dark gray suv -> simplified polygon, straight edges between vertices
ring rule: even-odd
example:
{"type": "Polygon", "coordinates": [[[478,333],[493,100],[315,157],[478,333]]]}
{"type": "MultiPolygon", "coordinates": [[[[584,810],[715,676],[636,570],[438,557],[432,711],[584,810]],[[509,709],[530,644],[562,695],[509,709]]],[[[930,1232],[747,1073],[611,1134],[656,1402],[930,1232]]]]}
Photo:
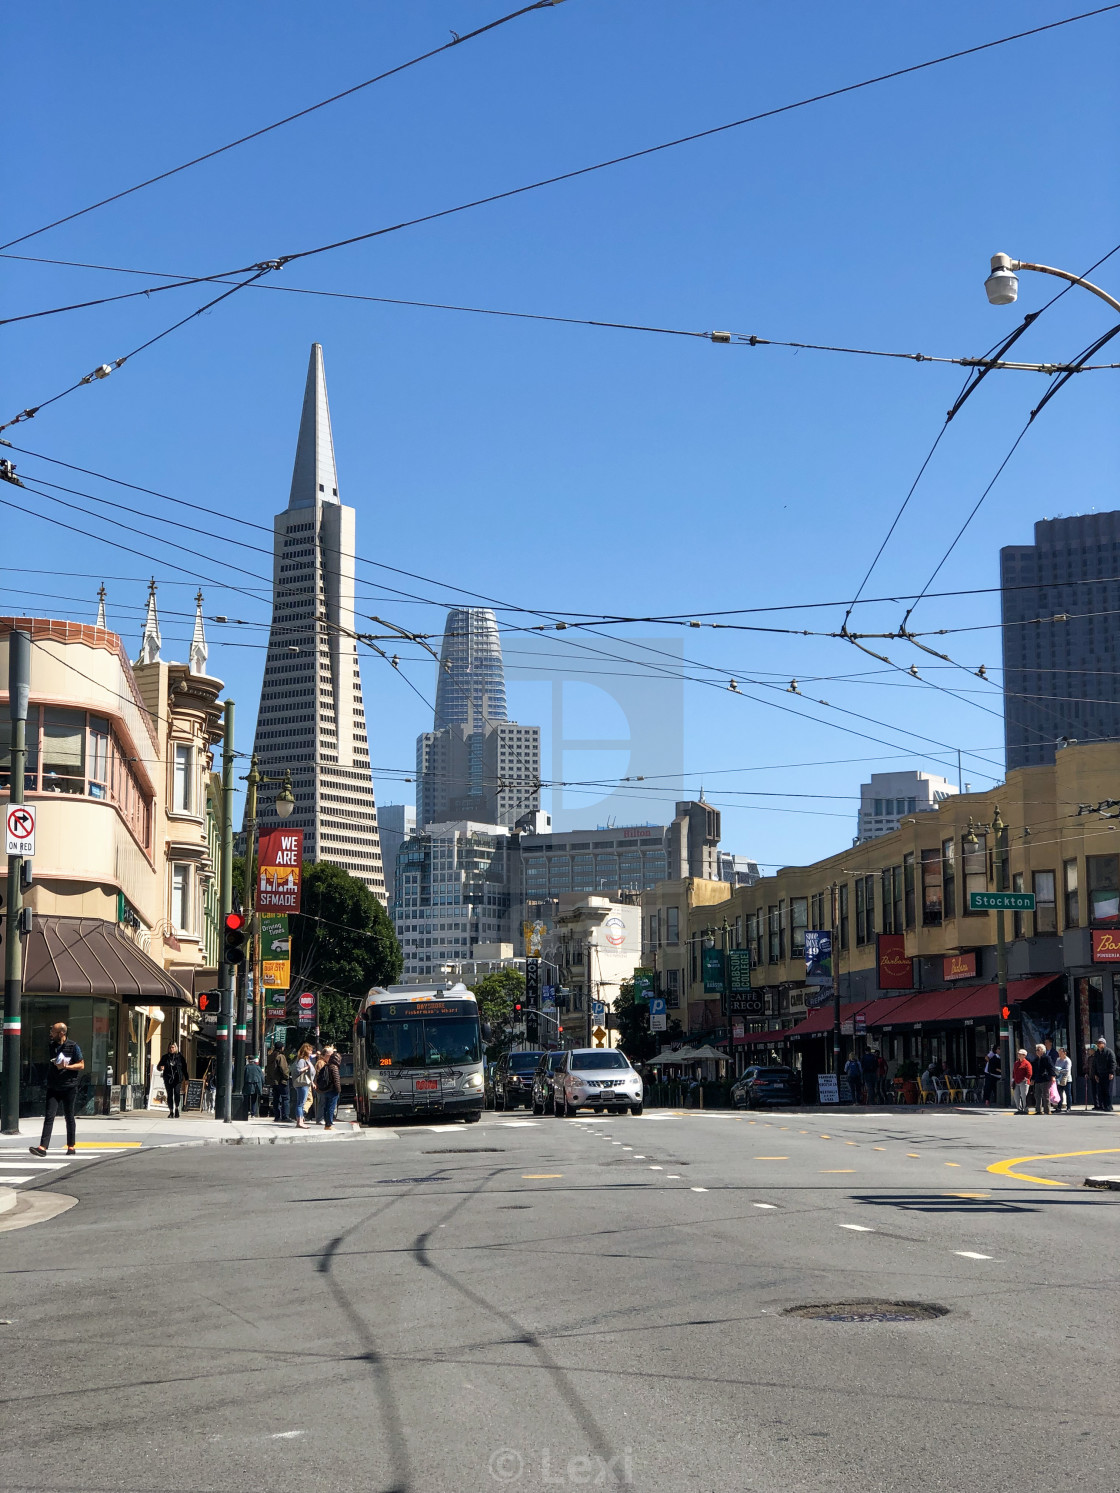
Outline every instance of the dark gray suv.
{"type": "Polygon", "coordinates": [[[540,1050],[505,1052],[498,1061],[493,1078],[495,1110],[515,1109],[522,1105],[529,1109],[533,1102],[533,1081],[536,1068],[543,1054],[540,1050]]]}

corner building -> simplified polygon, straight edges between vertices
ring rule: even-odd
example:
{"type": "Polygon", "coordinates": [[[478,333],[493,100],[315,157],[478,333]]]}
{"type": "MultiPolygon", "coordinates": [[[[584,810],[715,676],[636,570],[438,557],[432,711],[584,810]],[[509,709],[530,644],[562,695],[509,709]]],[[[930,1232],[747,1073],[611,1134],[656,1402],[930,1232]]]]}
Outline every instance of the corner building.
{"type": "MultiPolygon", "coordinates": [[[[297,807],[283,825],[304,830],[304,859],[338,864],[366,885],[383,904],[386,894],[354,625],[356,516],[353,508],[341,505],[321,345],[313,344],[309,363],[289,503],[274,521],[273,613],[254,744],[262,774],[279,780],[289,768],[297,807]]],[[[271,784],[258,800],[261,830],[279,827],[271,784]]]]}

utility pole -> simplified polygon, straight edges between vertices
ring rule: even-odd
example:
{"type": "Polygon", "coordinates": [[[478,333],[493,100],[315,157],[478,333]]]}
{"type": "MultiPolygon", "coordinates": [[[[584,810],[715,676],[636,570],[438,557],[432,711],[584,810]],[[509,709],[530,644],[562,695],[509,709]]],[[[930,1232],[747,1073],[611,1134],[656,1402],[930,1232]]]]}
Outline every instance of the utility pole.
{"type": "Polygon", "coordinates": [[[838,1081],[841,1068],[841,1009],[839,964],[840,942],[839,913],[839,883],[834,881],[830,886],[832,933],[831,964],[833,991],[833,1069],[838,1081]]]}
{"type": "MultiPolygon", "coordinates": [[[[1001,1102],[1009,1105],[1011,1097],[1011,1029],[1010,1016],[1005,1020],[1002,1013],[1008,1007],[1007,992],[1007,952],[1005,930],[1005,914],[1002,908],[996,912],[997,952],[997,976],[1000,1017],[1002,1061],[1001,1066],[1001,1102]]],[[[994,808],[992,827],[995,842],[997,891],[1007,891],[1009,887],[1007,856],[1008,835],[997,804],[994,808]]]]}
{"type": "Polygon", "coordinates": [[[592,1004],[593,1000],[592,967],[592,944],[590,931],[588,931],[586,949],[587,979],[586,1043],[588,1049],[593,1045],[592,1034],[592,1004]]]}
{"type": "MultiPolygon", "coordinates": [[[[22,856],[9,856],[7,875],[8,903],[6,913],[4,1014],[3,1019],[3,1134],[19,1135],[19,1092],[21,1053],[22,952],[20,929],[22,856]]],[[[8,685],[11,726],[10,777],[10,805],[18,805],[25,801],[26,730],[30,682],[30,634],[14,629],[9,634],[8,685]]]]}
{"type": "MultiPolygon", "coordinates": [[[[256,951],[259,946],[256,912],[256,887],[257,879],[256,858],[258,791],[261,778],[256,753],[251,756],[250,770],[247,776],[245,884],[247,925],[249,933],[245,966],[246,973],[253,971],[254,1021],[254,1038],[256,1034],[256,1011],[263,1001],[263,993],[258,992],[256,973],[256,951]]],[[[243,1080],[246,1057],[247,1015],[247,979],[242,982],[238,1008],[238,1021],[237,1072],[239,1080],[243,1080]]]]}
{"type": "MultiPolygon", "coordinates": [[[[224,705],[224,732],[222,758],[222,793],[223,815],[220,872],[220,921],[224,936],[226,918],[232,910],[234,762],[234,701],[227,699],[224,705]]],[[[220,952],[219,980],[220,1002],[217,1029],[219,1068],[217,1110],[226,1123],[232,1120],[231,1063],[230,1029],[233,1007],[234,968],[225,961],[223,948],[220,952]]]]}

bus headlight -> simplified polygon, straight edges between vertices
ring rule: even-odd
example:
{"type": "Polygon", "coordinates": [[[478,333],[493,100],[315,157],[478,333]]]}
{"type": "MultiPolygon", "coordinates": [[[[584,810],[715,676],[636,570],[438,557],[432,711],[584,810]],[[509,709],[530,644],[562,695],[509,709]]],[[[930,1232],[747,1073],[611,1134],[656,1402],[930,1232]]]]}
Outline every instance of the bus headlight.
{"type": "Polygon", "coordinates": [[[463,1082],[463,1087],[477,1089],[483,1087],[483,1076],[477,1072],[468,1076],[463,1082]]]}
{"type": "Polygon", "coordinates": [[[367,1081],[367,1087],[370,1092],[377,1092],[381,1087],[380,1081],[376,1078],[371,1077],[367,1081]]]}

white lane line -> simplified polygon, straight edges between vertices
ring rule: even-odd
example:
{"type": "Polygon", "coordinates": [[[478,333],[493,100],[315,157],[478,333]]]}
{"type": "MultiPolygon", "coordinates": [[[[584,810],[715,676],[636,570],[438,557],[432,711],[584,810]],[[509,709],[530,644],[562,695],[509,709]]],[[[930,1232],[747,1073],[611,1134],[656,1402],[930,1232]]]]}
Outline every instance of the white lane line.
{"type": "Polygon", "coordinates": [[[624,1145],[623,1148],[624,1149],[631,1152],[633,1151],[633,1147],[624,1145]]]}
{"type": "Polygon", "coordinates": [[[635,1153],[633,1159],[642,1159],[642,1160],[646,1159],[644,1155],[635,1153]]]}
{"type": "Polygon", "coordinates": [[[19,1185],[29,1180],[34,1180],[36,1173],[30,1173],[22,1175],[17,1175],[13,1173],[6,1173],[3,1178],[3,1182],[5,1186],[14,1186],[19,1185]]]}
{"type": "Polygon", "coordinates": [[[690,1190],[700,1193],[702,1192],[706,1192],[709,1190],[707,1188],[699,1186],[693,1186],[690,1190]]]}
{"type": "Polygon", "coordinates": [[[0,1159],[0,1168],[17,1168],[23,1170],[30,1170],[41,1171],[57,1169],[63,1169],[71,1163],[63,1161],[52,1162],[40,1160],[18,1161],[0,1159]]]}
{"type": "Polygon", "coordinates": [[[675,1180],[681,1180],[681,1174],[666,1174],[666,1179],[675,1180]]]}
{"type": "Polygon", "coordinates": [[[776,1209],[778,1205],[770,1203],[762,1203],[756,1202],[752,1204],[755,1208],[766,1209],[776,1209]]]}
{"type": "Polygon", "coordinates": [[[866,1232],[872,1232],[875,1230],[872,1227],[855,1224],[843,1223],[838,1226],[851,1231],[866,1232]]]}
{"type": "Polygon", "coordinates": [[[980,1260],[990,1260],[994,1257],[985,1254],[964,1250],[958,1250],[953,1252],[959,1256],[966,1258],[980,1260]]]}
{"type": "MultiPolygon", "coordinates": [[[[500,1128],[517,1128],[536,1127],[539,1123],[538,1121],[520,1120],[508,1121],[501,1122],[500,1128]]],[[[304,1434],[302,1432],[290,1434],[304,1434]]]]}
{"type": "Polygon", "coordinates": [[[650,1165],[647,1169],[656,1170],[663,1170],[663,1166],[657,1165],[650,1165]]]}
{"type": "Polygon", "coordinates": [[[619,1141],[611,1141],[611,1144],[620,1146],[623,1144],[619,1141]]]}
{"type": "Polygon", "coordinates": [[[302,1430],[293,1430],[279,1433],[273,1433],[270,1439],[290,1439],[300,1437],[307,1433],[302,1430]]]}

